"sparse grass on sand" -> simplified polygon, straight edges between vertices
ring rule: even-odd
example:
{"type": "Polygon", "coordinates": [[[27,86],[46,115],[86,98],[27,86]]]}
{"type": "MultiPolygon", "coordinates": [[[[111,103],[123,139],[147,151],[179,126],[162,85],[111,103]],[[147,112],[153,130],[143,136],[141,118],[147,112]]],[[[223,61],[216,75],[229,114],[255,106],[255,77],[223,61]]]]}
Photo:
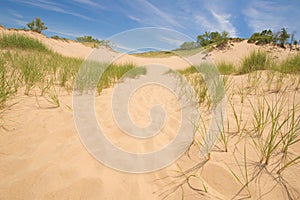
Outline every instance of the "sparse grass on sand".
{"type": "Polygon", "coordinates": [[[284,73],[300,73],[300,53],[297,54],[282,61],[278,63],[278,65],[276,67],[277,70],[284,73]]]}
{"type": "Polygon", "coordinates": [[[222,63],[218,63],[217,65],[218,71],[219,69],[220,74],[227,75],[228,75],[236,73],[236,71],[237,71],[235,66],[234,65],[234,64],[227,62],[220,62],[222,63]]]}
{"type": "Polygon", "coordinates": [[[250,55],[243,59],[241,66],[240,70],[239,68],[239,73],[241,74],[248,73],[259,70],[264,70],[269,69],[270,63],[270,61],[266,52],[262,51],[252,51],[250,54],[250,55]]]}
{"type": "Polygon", "coordinates": [[[204,48],[200,47],[198,48],[187,50],[175,50],[173,51],[175,55],[177,55],[183,57],[191,56],[196,54],[204,50],[204,48]]]}
{"type": "MultiPolygon", "coordinates": [[[[68,91],[72,90],[76,75],[84,60],[69,57],[65,57],[50,50],[40,42],[34,39],[18,34],[9,34],[0,36],[0,45],[1,49],[0,54],[0,107],[4,106],[6,101],[18,91],[22,86],[25,95],[30,95],[33,88],[39,88],[41,96],[48,93],[53,97],[54,92],[49,90],[55,86],[63,87],[68,91]]],[[[113,85],[127,72],[135,68],[132,64],[127,64],[123,65],[110,65],[104,72],[97,86],[98,92],[100,94],[103,88],[109,87],[113,85]]],[[[129,78],[133,78],[137,75],[146,73],[145,70],[136,70],[128,75],[129,78]]],[[[101,68],[102,64],[97,62],[95,66],[101,68]]]]}
{"type": "Polygon", "coordinates": [[[0,35],[0,48],[3,49],[14,49],[33,50],[45,52],[49,51],[49,49],[39,41],[35,39],[19,34],[13,33],[15,34],[4,34],[0,35]]]}
{"type": "MultiPolygon", "coordinates": [[[[207,85],[207,80],[198,71],[208,74],[209,65],[205,64],[200,66],[187,68],[179,71],[187,80],[194,89],[198,103],[203,111],[199,120],[194,123],[194,141],[189,150],[188,154],[194,150],[196,155],[203,144],[203,140],[209,128],[208,124],[214,103],[225,94],[218,91],[226,91],[227,101],[225,125],[219,128],[220,137],[208,159],[198,163],[193,167],[186,169],[178,164],[175,178],[168,186],[174,186],[171,190],[164,192],[162,197],[168,196],[168,191],[175,192],[179,187],[182,191],[182,198],[184,198],[185,190],[188,189],[197,192],[196,195],[206,196],[214,198],[212,194],[214,185],[208,185],[215,181],[208,183],[202,176],[201,171],[206,170],[204,166],[210,161],[227,166],[232,177],[241,187],[236,191],[231,191],[230,199],[253,198],[258,200],[274,190],[281,188],[280,194],[289,199],[295,199],[300,196],[293,181],[289,184],[284,174],[300,163],[300,157],[295,149],[299,149],[300,141],[300,110],[299,99],[300,77],[299,73],[300,59],[300,54],[274,64],[264,51],[254,51],[242,61],[241,66],[235,66],[230,63],[221,63],[216,66],[222,75],[217,79],[218,83],[223,83],[222,88],[219,84],[213,85],[216,89],[217,93],[210,94],[207,85]],[[264,191],[264,182],[271,183],[268,191],[264,191]],[[193,185],[191,179],[200,181],[198,185],[193,185]],[[212,160],[217,156],[222,159],[212,160]],[[239,74],[237,77],[231,74],[239,74]],[[185,183],[188,187],[184,188],[185,183]]],[[[48,101],[56,107],[61,105],[57,88],[63,88],[71,92],[75,82],[77,89],[83,91],[86,87],[94,86],[100,95],[104,88],[111,87],[123,78],[134,78],[147,72],[144,68],[135,68],[133,64],[117,65],[111,65],[107,68],[105,63],[86,62],[82,66],[83,60],[65,57],[51,51],[38,41],[21,35],[14,34],[10,35],[1,35],[0,40],[0,119],[9,101],[21,88],[25,95],[46,96],[48,101]],[[76,76],[81,66],[85,73],[76,76]],[[97,74],[101,71],[102,75],[100,82],[97,74]]],[[[151,56],[158,55],[169,56],[169,53],[150,53],[138,56],[151,56]]]]}
{"type": "MultiPolygon", "coordinates": [[[[269,192],[263,190],[264,186],[259,183],[264,175],[275,181],[271,185],[279,184],[285,196],[291,199],[298,198],[299,191],[295,190],[293,185],[285,180],[285,172],[294,166],[299,164],[300,160],[299,154],[295,153],[295,149],[299,149],[300,141],[300,110],[299,93],[299,54],[297,54],[277,63],[272,63],[269,57],[265,52],[259,51],[253,51],[248,57],[244,58],[240,67],[237,67],[232,64],[220,63],[217,67],[222,75],[225,86],[227,99],[227,103],[229,107],[226,112],[227,117],[223,126],[219,130],[220,136],[215,148],[211,153],[210,157],[221,151],[225,160],[234,158],[233,163],[229,166],[228,162],[224,161],[232,175],[242,186],[232,197],[233,199],[245,197],[252,198],[259,198],[269,192]],[[238,76],[230,75],[231,79],[229,82],[225,77],[229,76],[225,74],[235,74],[237,72],[238,76]],[[258,187],[261,191],[261,195],[254,192],[258,187]]],[[[189,81],[197,95],[199,105],[210,115],[212,111],[208,103],[210,99],[210,95],[203,79],[195,67],[191,67],[184,70],[178,70],[189,81]]],[[[207,120],[201,119],[199,123],[195,123],[195,140],[193,145],[190,149],[200,149],[203,144],[203,140],[208,128],[207,120]]],[[[183,174],[188,172],[190,176],[201,177],[201,170],[205,170],[205,163],[210,161],[208,160],[196,167],[181,170],[183,174]]],[[[201,187],[197,188],[188,187],[192,190],[200,191],[202,195],[206,195],[211,191],[209,189],[204,191],[201,187]]],[[[185,183],[189,184],[188,179],[185,183]]],[[[270,191],[274,190],[270,187],[270,191]]]]}
{"type": "Polygon", "coordinates": [[[156,58],[163,58],[167,57],[176,56],[176,54],[171,51],[149,51],[151,52],[135,53],[130,55],[132,55],[140,57],[153,58],[153,57],[156,58]]]}

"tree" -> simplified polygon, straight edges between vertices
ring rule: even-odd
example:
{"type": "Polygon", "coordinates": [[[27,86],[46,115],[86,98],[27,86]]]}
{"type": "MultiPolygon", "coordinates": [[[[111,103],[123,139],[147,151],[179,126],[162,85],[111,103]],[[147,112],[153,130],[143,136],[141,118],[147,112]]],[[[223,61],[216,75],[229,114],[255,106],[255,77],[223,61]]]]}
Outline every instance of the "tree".
{"type": "Polygon", "coordinates": [[[43,23],[40,18],[37,18],[31,22],[30,22],[26,25],[30,28],[29,29],[35,32],[41,33],[43,30],[47,30],[48,28],[44,25],[44,21],[43,23]]]}
{"type": "Polygon", "coordinates": [[[227,31],[223,31],[221,34],[222,39],[227,41],[229,37],[229,33],[227,31]]]}
{"type": "Polygon", "coordinates": [[[100,46],[111,47],[111,42],[108,40],[100,40],[96,38],[94,38],[91,36],[80,36],[82,37],[77,37],[76,40],[77,42],[86,43],[91,43],[93,46],[93,48],[98,48],[100,46]]]}
{"type": "Polygon", "coordinates": [[[91,36],[81,36],[83,37],[78,37],[77,36],[76,41],[81,42],[93,42],[100,43],[100,41],[99,40],[94,38],[91,36]]]}
{"type": "Polygon", "coordinates": [[[209,35],[210,40],[213,42],[221,40],[221,36],[219,32],[211,32],[209,35]]]}
{"type": "Polygon", "coordinates": [[[274,35],[270,29],[268,30],[263,30],[263,31],[259,33],[260,32],[253,33],[255,34],[252,34],[248,41],[248,43],[254,43],[258,45],[268,44],[271,43],[274,39],[274,35]]]}
{"type": "Polygon", "coordinates": [[[206,46],[213,43],[217,45],[217,47],[224,47],[228,41],[229,37],[229,33],[225,31],[223,31],[220,35],[220,33],[216,31],[214,32],[205,32],[204,34],[200,35],[197,36],[197,42],[202,46],[206,46]]]}
{"type": "Polygon", "coordinates": [[[199,47],[198,43],[194,42],[183,42],[185,43],[181,44],[179,49],[186,50],[194,49],[198,47],[199,47]]]}
{"type": "Polygon", "coordinates": [[[279,43],[280,41],[280,46],[284,48],[284,45],[286,41],[290,36],[287,32],[286,28],[282,28],[278,37],[279,43]]]}
{"type": "Polygon", "coordinates": [[[208,32],[203,33],[205,34],[199,35],[197,37],[197,42],[202,46],[206,46],[210,44],[211,43],[210,38],[210,33],[208,32]]]}

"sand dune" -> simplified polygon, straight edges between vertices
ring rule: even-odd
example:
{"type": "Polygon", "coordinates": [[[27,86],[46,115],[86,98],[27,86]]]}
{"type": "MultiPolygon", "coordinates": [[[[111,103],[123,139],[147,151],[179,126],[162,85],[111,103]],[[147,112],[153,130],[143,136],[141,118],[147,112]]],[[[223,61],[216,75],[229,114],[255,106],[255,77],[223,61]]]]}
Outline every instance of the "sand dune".
{"type": "MultiPolygon", "coordinates": [[[[169,166],[158,171],[144,174],[133,174],[116,171],[102,164],[93,158],[85,148],[79,138],[73,118],[72,103],[72,95],[61,88],[58,89],[61,106],[53,109],[51,104],[42,97],[25,96],[21,90],[11,102],[19,102],[5,113],[5,126],[0,127],[0,199],[129,199],[171,199],[189,199],[241,199],[249,196],[248,189],[251,195],[248,199],[278,199],[299,198],[300,184],[299,174],[300,170],[299,164],[293,166],[284,172],[282,177],[273,177],[267,170],[272,169],[272,165],[266,168],[259,165],[259,156],[251,140],[245,134],[240,137],[232,132],[230,136],[228,152],[222,152],[222,144],[218,142],[213,150],[209,161],[199,157],[199,147],[195,142],[186,154],[169,166]],[[248,175],[251,180],[249,188],[245,188],[244,154],[245,144],[247,148],[248,175]],[[186,174],[181,174],[179,165],[186,174]]],[[[129,101],[130,112],[132,120],[138,125],[142,127],[150,123],[149,110],[153,105],[162,104],[168,115],[165,126],[158,135],[148,140],[140,140],[130,137],[122,132],[115,122],[111,110],[111,100],[114,88],[105,89],[101,95],[95,98],[96,116],[107,137],[112,143],[125,150],[142,153],[148,152],[163,147],[172,140],[180,127],[181,114],[176,96],[165,88],[158,85],[151,85],[139,88],[129,101]]],[[[249,103],[241,104],[241,97],[238,92],[245,89],[248,75],[230,76],[231,85],[226,94],[236,107],[237,112],[243,109],[243,123],[247,122],[246,128],[251,126],[252,120],[251,107],[249,103]]],[[[85,58],[93,49],[74,42],[64,42],[48,39],[36,33],[23,33],[37,38],[56,51],[66,56],[85,58]]],[[[117,63],[131,63],[142,65],[157,63],[177,69],[187,68],[190,64],[180,57],[156,58],[143,58],[130,55],[125,55],[116,60],[117,63]]],[[[216,63],[223,60],[238,63],[242,57],[248,54],[250,50],[260,48],[256,46],[243,42],[234,44],[231,50],[210,52],[211,57],[216,63]]],[[[235,119],[230,104],[227,104],[228,120],[235,131],[235,119]]],[[[285,94],[290,99],[295,95],[296,102],[300,104],[300,94],[290,87],[285,94]]],[[[260,97],[250,90],[248,98],[254,102],[260,97]]],[[[204,120],[209,120],[211,116],[210,111],[201,110],[204,120]]],[[[299,155],[300,147],[298,142],[291,150],[295,155],[299,155]]],[[[265,97],[273,100],[277,98],[275,93],[268,91],[265,97]]],[[[291,77],[286,77],[283,81],[285,86],[290,85],[291,77]]],[[[286,57],[289,52],[274,52],[280,56],[286,57]]],[[[107,53],[113,58],[117,58],[121,54],[107,53]]],[[[266,82],[267,75],[263,73],[259,75],[266,82]]],[[[138,80],[127,80],[133,82],[138,80]]],[[[197,138],[201,140],[200,134],[197,138]]]]}
{"type": "Polygon", "coordinates": [[[257,50],[265,51],[270,55],[271,59],[278,60],[280,60],[279,61],[297,53],[296,51],[290,51],[289,48],[285,49],[280,48],[272,45],[265,45],[261,46],[247,43],[247,40],[245,40],[241,42],[234,42],[230,48],[225,50],[218,50],[216,49],[212,51],[209,55],[215,63],[226,62],[232,63],[236,65],[238,65],[241,63],[242,59],[246,57],[252,51],[259,51],[257,50]]]}

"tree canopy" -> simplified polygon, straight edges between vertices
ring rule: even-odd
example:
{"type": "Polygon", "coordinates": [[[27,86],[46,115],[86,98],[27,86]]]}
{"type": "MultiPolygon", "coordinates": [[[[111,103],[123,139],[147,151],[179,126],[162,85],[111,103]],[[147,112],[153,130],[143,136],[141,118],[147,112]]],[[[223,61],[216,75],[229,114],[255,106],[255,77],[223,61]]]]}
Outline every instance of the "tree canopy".
{"type": "Polygon", "coordinates": [[[44,21],[43,23],[40,18],[37,17],[36,19],[28,23],[27,25],[29,28],[31,30],[35,32],[41,33],[43,30],[47,30],[48,28],[44,25],[44,21]]]}
{"type": "MultiPolygon", "coordinates": [[[[286,28],[280,28],[282,29],[278,32],[274,34],[270,29],[268,30],[264,30],[261,32],[257,32],[251,35],[251,36],[248,41],[248,43],[254,43],[260,45],[273,43],[274,44],[278,44],[282,47],[284,47],[284,45],[286,42],[289,37],[290,39],[290,33],[289,35],[286,28]]],[[[292,42],[291,43],[292,45],[292,42]]]]}
{"type": "Polygon", "coordinates": [[[205,32],[204,34],[200,35],[197,36],[197,42],[202,46],[206,46],[210,44],[216,43],[217,45],[218,46],[223,45],[227,43],[229,38],[229,33],[225,31],[224,31],[220,33],[216,31],[217,32],[205,32]]]}

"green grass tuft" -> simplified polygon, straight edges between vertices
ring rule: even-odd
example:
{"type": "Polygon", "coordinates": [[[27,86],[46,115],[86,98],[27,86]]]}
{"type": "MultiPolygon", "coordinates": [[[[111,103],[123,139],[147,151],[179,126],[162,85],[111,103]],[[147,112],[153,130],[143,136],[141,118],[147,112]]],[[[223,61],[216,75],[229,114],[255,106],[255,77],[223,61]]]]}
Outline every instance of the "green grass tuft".
{"type": "Polygon", "coordinates": [[[5,49],[13,49],[18,48],[16,49],[30,50],[34,50],[46,52],[49,51],[47,47],[39,41],[35,39],[24,36],[20,34],[2,34],[4,35],[0,35],[0,48],[5,49]]]}
{"type": "Polygon", "coordinates": [[[300,53],[299,53],[295,55],[291,57],[290,57],[283,61],[279,63],[277,67],[275,68],[279,71],[283,73],[300,73],[300,53]]]}
{"type": "Polygon", "coordinates": [[[217,67],[218,69],[220,74],[227,75],[236,73],[236,69],[234,65],[231,63],[222,62],[218,64],[217,63],[217,67]]]}
{"type": "Polygon", "coordinates": [[[270,64],[270,62],[267,53],[262,51],[254,51],[250,53],[250,55],[243,59],[241,69],[240,67],[239,73],[242,74],[248,73],[259,70],[265,70],[269,68],[270,64]]]}

